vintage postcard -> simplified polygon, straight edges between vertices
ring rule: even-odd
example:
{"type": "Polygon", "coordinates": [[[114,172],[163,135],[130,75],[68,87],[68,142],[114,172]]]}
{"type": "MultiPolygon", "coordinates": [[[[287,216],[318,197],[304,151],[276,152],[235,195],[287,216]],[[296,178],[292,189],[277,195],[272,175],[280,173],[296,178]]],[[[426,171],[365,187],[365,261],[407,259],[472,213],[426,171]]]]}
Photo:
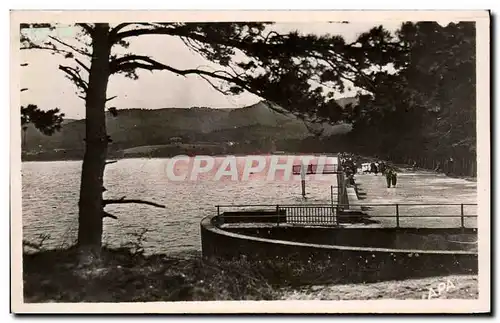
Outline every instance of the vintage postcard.
{"type": "Polygon", "coordinates": [[[489,11],[11,11],[11,279],[12,313],[490,313],[490,60],[489,11]]]}

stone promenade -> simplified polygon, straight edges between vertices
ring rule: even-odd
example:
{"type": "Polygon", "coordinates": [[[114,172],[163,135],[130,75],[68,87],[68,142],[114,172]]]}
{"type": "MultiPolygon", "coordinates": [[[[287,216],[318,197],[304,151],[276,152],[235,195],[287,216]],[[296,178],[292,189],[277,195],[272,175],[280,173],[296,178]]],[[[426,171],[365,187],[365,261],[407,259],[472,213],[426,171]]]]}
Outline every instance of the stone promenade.
{"type": "MultiPolygon", "coordinates": [[[[396,204],[398,204],[398,212],[400,216],[399,223],[400,227],[461,227],[461,204],[463,204],[463,215],[477,215],[477,205],[466,205],[477,203],[477,197],[476,182],[464,179],[454,178],[428,171],[403,171],[398,174],[398,179],[396,187],[387,188],[385,176],[370,174],[359,174],[355,176],[358,189],[359,201],[351,197],[349,203],[354,210],[357,204],[359,209],[370,216],[368,220],[372,226],[396,226],[396,204]],[[380,216],[390,216],[386,218],[377,218],[380,216]],[[425,205],[410,205],[412,204],[427,204],[425,205]]],[[[464,227],[477,227],[477,219],[464,217],[464,227]]]]}

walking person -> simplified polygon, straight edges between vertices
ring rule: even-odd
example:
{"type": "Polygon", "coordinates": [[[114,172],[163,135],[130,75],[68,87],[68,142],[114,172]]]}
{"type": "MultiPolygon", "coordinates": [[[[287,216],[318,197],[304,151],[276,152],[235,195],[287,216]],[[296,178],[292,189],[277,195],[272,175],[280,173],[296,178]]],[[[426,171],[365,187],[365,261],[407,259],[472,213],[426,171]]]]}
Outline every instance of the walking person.
{"type": "Polygon", "coordinates": [[[442,170],[441,166],[441,162],[438,161],[434,170],[436,172],[440,172],[442,170]]]}
{"type": "Polygon", "coordinates": [[[397,173],[395,169],[393,168],[392,167],[391,172],[392,173],[391,180],[392,186],[395,187],[397,183],[397,173]]]}
{"type": "Polygon", "coordinates": [[[390,167],[387,167],[385,174],[386,178],[387,186],[387,188],[390,188],[392,183],[392,172],[390,167]]]}
{"type": "Polygon", "coordinates": [[[454,172],[454,161],[453,157],[450,157],[448,160],[448,162],[446,174],[448,176],[454,172]]]}
{"type": "Polygon", "coordinates": [[[392,167],[387,167],[385,175],[386,175],[387,188],[393,187],[395,187],[397,183],[397,174],[396,170],[392,167]]]}

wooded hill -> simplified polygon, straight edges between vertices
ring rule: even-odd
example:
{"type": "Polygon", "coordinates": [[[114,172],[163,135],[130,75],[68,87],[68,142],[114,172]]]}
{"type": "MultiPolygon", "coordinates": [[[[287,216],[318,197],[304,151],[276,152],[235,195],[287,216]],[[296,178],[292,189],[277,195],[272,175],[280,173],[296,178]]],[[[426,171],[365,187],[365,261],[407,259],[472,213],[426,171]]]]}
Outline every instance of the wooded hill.
{"type": "MultiPolygon", "coordinates": [[[[109,148],[111,156],[135,147],[168,145],[173,142],[186,144],[207,143],[219,144],[238,143],[246,144],[241,153],[252,152],[261,149],[271,141],[298,140],[311,136],[311,132],[302,120],[290,115],[283,114],[272,109],[267,102],[262,101],[250,106],[237,109],[218,109],[202,107],[194,107],[189,109],[179,108],[118,110],[117,115],[107,114],[107,128],[112,141],[109,148]]],[[[41,159],[51,159],[82,158],[84,149],[85,120],[66,120],[59,131],[50,136],[45,136],[32,126],[28,126],[23,143],[24,158],[32,160],[41,159]]],[[[332,134],[345,133],[350,130],[350,126],[345,124],[333,125],[326,126],[325,134],[332,134]]],[[[356,98],[344,98],[339,103],[344,104],[355,102],[356,98]]],[[[140,152],[139,155],[149,156],[140,152]]]]}

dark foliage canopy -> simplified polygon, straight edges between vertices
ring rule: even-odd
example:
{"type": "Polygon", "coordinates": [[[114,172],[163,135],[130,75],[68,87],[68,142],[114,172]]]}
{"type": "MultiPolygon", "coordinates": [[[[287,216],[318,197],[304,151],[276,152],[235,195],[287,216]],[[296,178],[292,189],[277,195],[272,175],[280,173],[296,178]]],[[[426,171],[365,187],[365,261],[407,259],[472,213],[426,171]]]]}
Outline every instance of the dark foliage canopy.
{"type": "Polygon", "coordinates": [[[64,115],[58,108],[45,111],[41,110],[37,106],[29,103],[26,107],[21,106],[21,125],[23,129],[26,129],[27,125],[31,123],[41,132],[46,135],[51,135],[60,130],[64,115]]]}
{"type": "Polygon", "coordinates": [[[358,106],[350,109],[349,119],[354,125],[354,133],[359,140],[372,142],[375,150],[382,153],[408,154],[412,151],[425,154],[449,156],[450,155],[470,155],[475,153],[476,141],[476,91],[475,66],[476,62],[475,47],[475,26],[472,22],[451,23],[444,27],[434,22],[420,22],[418,23],[404,23],[397,33],[400,43],[406,50],[395,57],[394,61],[400,69],[398,73],[392,75],[378,74],[373,77],[374,88],[371,95],[362,97],[358,106]]]}

